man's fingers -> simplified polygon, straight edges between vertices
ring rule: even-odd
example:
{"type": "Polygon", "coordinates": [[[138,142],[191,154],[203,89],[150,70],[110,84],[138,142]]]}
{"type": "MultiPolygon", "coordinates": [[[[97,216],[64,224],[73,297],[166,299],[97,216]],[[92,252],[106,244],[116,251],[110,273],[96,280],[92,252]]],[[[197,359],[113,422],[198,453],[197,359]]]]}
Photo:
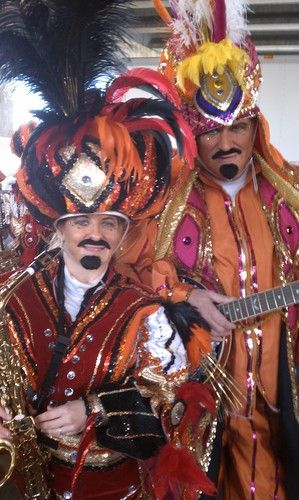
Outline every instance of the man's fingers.
{"type": "Polygon", "coordinates": [[[44,432],[49,433],[58,429],[60,429],[61,426],[62,428],[63,423],[61,419],[57,419],[49,421],[39,424],[39,426],[40,430],[44,432]]]}
{"type": "Polygon", "coordinates": [[[11,441],[12,440],[12,436],[9,430],[5,428],[0,424],[0,438],[6,439],[11,441]]]}
{"type": "Polygon", "coordinates": [[[63,407],[64,405],[53,408],[49,407],[44,413],[42,413],[35,418],[35,420],[37,424],[41,424],[45,422],[51,421],[61,417],[63,414],[63,407]]]}
{"type": "Polygon", "coordinates": [[[225,335],[225,332],[233,329],[236,326],[228,320],[217,308],[216,304],[223,302],[229,302],[233,299],[220,294],[213,291],[207,290],[194,290],[190,293],[189,302],[194,306],[195,306],[203,318],[207,321],[211,328],[213,330],[219,335],[225,335]]]}
{"type": "Polygon", "coordinates": [[[218,333],[213,330],[211,330],[210,334],[212,343],[213,342],[222,342],[225,338],[230,337],[231,333],[231,331],[224,331],[224,333],[222,335],[218,333]]]}
{"type": "Polygon", "coordinates": [[[216,304],[223,303],[227,303],[232,301],[236,299],[235,298],[226,296],[227,295],[220,294],[211,290],[209,290],[208,289],[207,294],[213,302],[218,303],[216,304]]]}
{"type": "Polygon", "coordinates": [[[1,418],[6,421],[8,421],[12,419],[12,416],[8,409],[4,408],[0,406],[0,418],[1,418]]]}

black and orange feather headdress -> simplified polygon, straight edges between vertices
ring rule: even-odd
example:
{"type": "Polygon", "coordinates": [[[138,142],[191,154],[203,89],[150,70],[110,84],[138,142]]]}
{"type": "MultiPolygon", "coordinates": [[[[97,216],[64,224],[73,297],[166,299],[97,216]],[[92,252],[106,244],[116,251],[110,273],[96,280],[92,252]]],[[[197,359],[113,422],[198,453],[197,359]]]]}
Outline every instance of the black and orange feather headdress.
{"type": "Polygon", "coordinates": [[[116,210],[136,219],[156,214],[161,208],[171,180],[171,165],[174,148],[192,162],[196,150],[191,132],[178,111],[179,99],[172,85],[155,71],[143,69],[132,70],[117,78],[103,92],[96,88],[99,79],[106,79],[120,68],[121,53],[120,47],[125,42],[126,29],[131,19],[129,4],[123,0],[55,0],[2,0],[0,4],[0,82],[22,80],[35,92],[39,93],[45,101],[45,110],[36,114],[40,121],[30,135],[22,155],[22,165],[17,174],[17,182],[30,210],[39,222],[48,225],[64,214],[99,212],[107,210],[116,210]],[[140,87],[155,96],[123,100],[124,94],[129,90],[140,87]]]}

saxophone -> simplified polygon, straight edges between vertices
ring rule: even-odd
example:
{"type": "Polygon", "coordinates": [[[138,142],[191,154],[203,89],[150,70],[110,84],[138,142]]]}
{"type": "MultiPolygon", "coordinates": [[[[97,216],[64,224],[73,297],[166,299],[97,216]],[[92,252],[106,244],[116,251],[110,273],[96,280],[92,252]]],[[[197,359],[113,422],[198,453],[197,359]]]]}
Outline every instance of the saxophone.
{"type": "Polygon", "coordinates": [[[4,310],[7,302],[18,286],[30,276],[40,269],[46,267],[52,259],[61,250],[55,249],[49,251],[45,251],[38,255],[34,261],[24,271],[16,272],[6,281],[0,289],[0,404],[11,411],[12,419],[4,424],[10,431],[13,437],[11,441],[4,439],[0,439],[0,453],[7,455],[9,464],[3,478],[0,479],[0,487],[7,481],[15,468],[25,486],[25,498],[44,500],[50,498],[50,490],[47,483],[46,470],[46,457],[38,442],[34,420],[29,414],[25,396],[24,381],[21,366],[15,349],[9,339],[4,318],[4,310]]]}

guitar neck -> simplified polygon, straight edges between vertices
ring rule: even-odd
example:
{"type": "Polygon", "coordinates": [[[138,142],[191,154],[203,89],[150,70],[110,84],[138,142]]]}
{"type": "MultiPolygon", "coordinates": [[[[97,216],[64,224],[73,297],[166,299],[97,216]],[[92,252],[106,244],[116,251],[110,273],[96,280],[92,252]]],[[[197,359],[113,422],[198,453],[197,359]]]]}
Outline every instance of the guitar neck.
{"type": "Polygon", "coordinates": [[[299,281],[295,281],[287,285],[278,287],[262,292],[257,293],[241,299],[235,300],[226,304],[219,304],[217,307],[224,316],[232,322],[237,322],[243,320],[292,305],[298,303],[299,303],[299,281]]]}

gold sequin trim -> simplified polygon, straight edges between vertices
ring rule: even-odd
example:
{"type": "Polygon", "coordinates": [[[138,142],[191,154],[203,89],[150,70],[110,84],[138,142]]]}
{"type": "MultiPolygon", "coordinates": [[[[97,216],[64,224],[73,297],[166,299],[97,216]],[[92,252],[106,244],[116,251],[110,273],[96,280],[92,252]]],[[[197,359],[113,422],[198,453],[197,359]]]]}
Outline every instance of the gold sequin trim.
{"type": "Polygon", "coordinates": [[[176,228],[185,208],[187,200],[193,187],[194,180],[197,174],[194,170],[179,191],[180,192],[173,193],[162,214],[159,221],[158,233],[155,248],[156,248],[155,259],[158,260],[162,259],[166,254],[172,242],[176,228]]]}

